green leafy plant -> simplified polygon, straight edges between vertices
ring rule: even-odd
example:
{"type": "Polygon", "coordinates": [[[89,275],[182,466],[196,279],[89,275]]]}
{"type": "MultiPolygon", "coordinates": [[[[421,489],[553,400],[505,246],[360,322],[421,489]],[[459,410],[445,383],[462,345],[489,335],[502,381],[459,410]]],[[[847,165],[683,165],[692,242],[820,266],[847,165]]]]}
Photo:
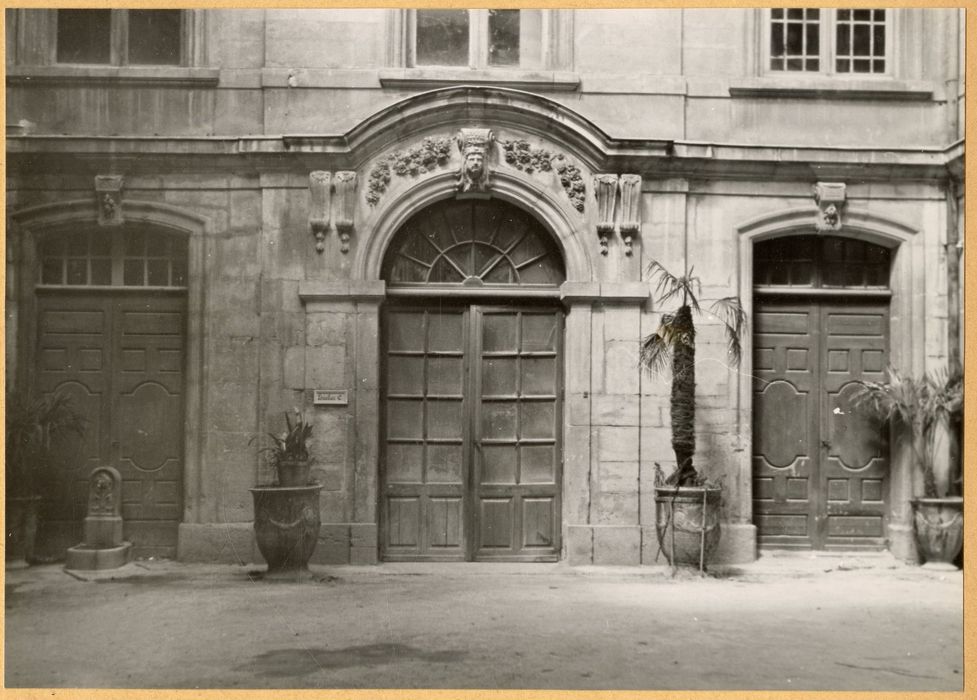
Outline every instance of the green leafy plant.
{"type": "MultiPolygon", "coordinates": [[[[271,433],[266,434],[274,443],[270,446],[260,449],[259,453],[268,452],[271,462],[276,466],[284,462],[302,462],[310,460],[309,448],[311,444],[311,438],[313,427],[311,423],[306,421],[299,409],[294,408],[292,412],[294,416],[294,422],[290,417],[289,412],[285,411],[286,430],[278,435],[271,433]]],[[[253,443],[259,436],[255,436],[250,442],[253,443]]]]}
{"type": "MultiPolygon", "coordinates": [[[[961,422],[963,407],[963,371],[943,369],[917,377],[904,374],[890,366],[885,369],[886,380],[882,382],[861,381],[852,399],[855,409],[867,412],[887,422],[892,421],[897,428],[908,429],[914,463],[923,476],[924,498],[939,498],[935,464],[935,445],[941,427],[949,428],[948,435],[952,440],[957,432],[953,429],[961,422]]],[[[959,465],[951,465],[952,471],[959,471],[959,465]]],[[[954,476],[951,472],[950,479],[951,485],[954,476]]]]}
{"type": "MultiPolygon", "coordinates": [[[[671,365],[672,379],[670,405],[672,440],[672,446],[675,453],[677,468],[665,481],[670,485],[682,486],[702,485],[705,480],[692,465],[695,448],[695,347],[696,331],[693,316],[703,312],[700,304],[701,282],[690,267],[683,276],[675,276],[655,260],[649,266],[650,277],[655,284],[656,304],[662,305],[679,300],[677,312],[662,315],[659,328],[643,340],[640,358],[642,366],[653,376],[663,374],[671,365]]],[[[717,300],[709,308],[710,312],[720,320],[726,334],[729,357],[737,366],[741,358],[741,340],[747,325],[747,318],[739,299],[731,296],[717,300]]]]}
{"type": "Polygon", "coordinates": [[[61,391],[39,396],[30,395],[8,397],[6,409],[6,439],[5,462],[6,487],[8,495],[17,496],[38,495],[40,490],[40,475],[51,463],[56,449],[61,446],[69,435],[83,436],[86,429],[87,419],[73,407],[70,395],[61,391]]]}

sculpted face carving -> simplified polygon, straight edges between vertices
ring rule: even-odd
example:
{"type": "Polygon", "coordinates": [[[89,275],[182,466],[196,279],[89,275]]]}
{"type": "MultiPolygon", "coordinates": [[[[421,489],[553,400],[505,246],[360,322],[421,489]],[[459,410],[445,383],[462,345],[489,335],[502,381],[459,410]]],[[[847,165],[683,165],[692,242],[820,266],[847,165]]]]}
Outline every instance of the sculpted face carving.
{"type": "Polygon", "coordinates": [[[484,154],[481,149],[470,149],[465,156],[465,169],[467,177],[473,182],[479,182],[484,174],[484,154]]]}
{"type": "Polygon", "coordinates": [[[459,174],[458,187],[459,192],[482,192],[488,190],[489,170],[487,159],[488,151],[495,138],[489,129],[472,129],[462,129],[458,137],[458,147],[462,154],[462,163],[459,174]]]}

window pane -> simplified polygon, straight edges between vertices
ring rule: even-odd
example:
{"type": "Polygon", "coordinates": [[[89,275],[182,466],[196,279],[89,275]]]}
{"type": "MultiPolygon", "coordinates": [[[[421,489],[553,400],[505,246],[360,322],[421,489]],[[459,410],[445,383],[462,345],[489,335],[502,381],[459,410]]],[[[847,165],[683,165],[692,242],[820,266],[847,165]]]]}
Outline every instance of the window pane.
{"type": "Polygon", "coordinates": [[[82,63],[107,64],[111,62],[110,45],[111,11],[107,10],[57,10],[57,61],[61,63],[82,63]]]}
{"type": "Polygon", "coordinates": [[[91,260],[91,284],[96,285],[111,285],[111,259],[107,258],[96,258],[91,260]]]}
{"type": "Polygon", "coordinates": [[[544,68],[542,57],[542,10],[519,10],[519,65],[523,68],[544,68]]]}
{"type": "Polygon", "coordinates": [[[87,283],[87,259],[69,259],[67,267],[67,284],[82,285],[87,283]]]}
{"type": "Polygon", "coordinates": [[[870,39],[871,35],[869,30],[869,26],[864,24],[856,24],[854,27],[853,54],[859,56],[866,56],[870,55],[870,39]]]}
{"type": "Polygon", "coordinates": [[[128,60],[129,64],[176,65],[180,63],[180,46],[182,17],[180,10],[129,10],[128,15],[128,60]]]}
{"type": "Polygon", "coordinates": [[[42,265],[42,283],[47,284],[63,284],[62,258],[44,258],[42,265]]]}
{"type": "Polygon", "coordinates": [[[519,65],[520,18],[520,10],[489,10],[489,31],[488,64],[496,66],[519,65]]]}
{"type": "Polygon", "coordinates": [[[168,260],[164,259],[150,259],[147,261],[148,279],[147,284],[151,286],[167,286],[169,279],[169,267],[168,260]]]}
{"type": "Polygon", "coordinates": [[[416,65],[469,65],[469,15],[467,10],[416,10],[416,65]]]}
{"type": "Polygon", "coordinates": [[[126,259],[124,265],[124,285],[131,285],[140,286],[144,285],[144,265],[142,259],[130,260],[126,259]]]}

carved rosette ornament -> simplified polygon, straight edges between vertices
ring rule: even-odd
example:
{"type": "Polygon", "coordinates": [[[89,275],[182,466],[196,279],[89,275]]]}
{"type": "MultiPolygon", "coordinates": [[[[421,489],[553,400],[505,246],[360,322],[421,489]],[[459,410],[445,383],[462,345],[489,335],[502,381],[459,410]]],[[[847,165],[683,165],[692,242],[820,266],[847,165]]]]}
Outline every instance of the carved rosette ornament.
{"type": "Polygon", "coordinates": [[[815,227],[818,232],[837,231],[842,228],[842,214],[846,201],[846,183],[817,182],[813,187],[814,200],[819,209],[815,222],[815,227]]]}
{"type": "Polygon", "coordinates": [[[94,182],[96,195],[98,218],[98,226],[116,226],[124,223],[122,207],[122,190],[124,183],[124,177],[115,175],[97,175],[94,182]]]}
{"type": "Polygon", "coordinates": [[[322,253],[325,248],[325,239],[330,225],[331,201],[332,196],[331,187],[332,173],[325,171],[312,171],[309,176],[309,183],[311,199],[309,217],[309,223],[310,229],[316,240],[316,251],[322,253]]]}
{"type": "Polygon", "coordinates": [[[637,174],[621,174],[619,182],[621,197],[619,228],[625,247],[625,254],[630,257],[633,253],[632,245],[634,237],[639,234],[641,225],[640,216],[640,205],[642,178],[637,174]]]}
{"type": "Polygon", "coordinates": [[[459,131],[457,138],[458,147],[462,155],[462,161],[459,173],[458,188],[459,193],[487,191],[489,178],[489,151],[494,141],[494,135],[490,129],[480,128],[464,128],[459,131]]]}
{"type": "Polygon", "coordinates": [[[600,243],[600,251],[605,257],[608,253],[608,238],[614,231],[615,206],[619,177],[614,174],[599,174],[594,179],[594,189],[597,202],[597,221],[596,228],[600,243]]]}
{"type": "Polygon", "coordinates": [[[335,189],[333,220],[340,240],[342,253],[348,253],[350,238],[354,228],[353,216],[355,207],[356,179],[356,173],[352,171],[340,171],[335,174],[333,181],[335,189]]]}

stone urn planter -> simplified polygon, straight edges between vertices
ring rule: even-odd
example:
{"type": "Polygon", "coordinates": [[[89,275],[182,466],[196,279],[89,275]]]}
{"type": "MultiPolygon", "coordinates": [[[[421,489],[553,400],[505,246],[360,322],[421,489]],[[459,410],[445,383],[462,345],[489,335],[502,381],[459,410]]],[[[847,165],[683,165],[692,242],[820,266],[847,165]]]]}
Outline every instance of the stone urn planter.
{"type": "Polygon", "coordinates": [[[277,486],[261,486],[250,489],[253,497],[255,518],[254,527],[258,548],[269,566],[264,578],[268,580],[300,580],[309,576],[308,563],[316,547],[320,529],[319,493],[322,487],[318,484],[289,487],[277,486]]]}
{"type": "Polygon", "coordinates": [[[723,491],[717,486],[656,486],[656,531],[660,552],[664,553],[671,566],[696,566],[703,572],[708,561],[717,548],[721,534],[719,517],[723,491]]]}
{"type": "Polygon", "coordinates": [[[923,568],[953,571],[958,570],[953,562],[962,550],[963,542],[963,497],[944,497],[942,498],[916,498],[911,501],[914,514],[914,524],[917,547],[923,560],[923,568]]]}

